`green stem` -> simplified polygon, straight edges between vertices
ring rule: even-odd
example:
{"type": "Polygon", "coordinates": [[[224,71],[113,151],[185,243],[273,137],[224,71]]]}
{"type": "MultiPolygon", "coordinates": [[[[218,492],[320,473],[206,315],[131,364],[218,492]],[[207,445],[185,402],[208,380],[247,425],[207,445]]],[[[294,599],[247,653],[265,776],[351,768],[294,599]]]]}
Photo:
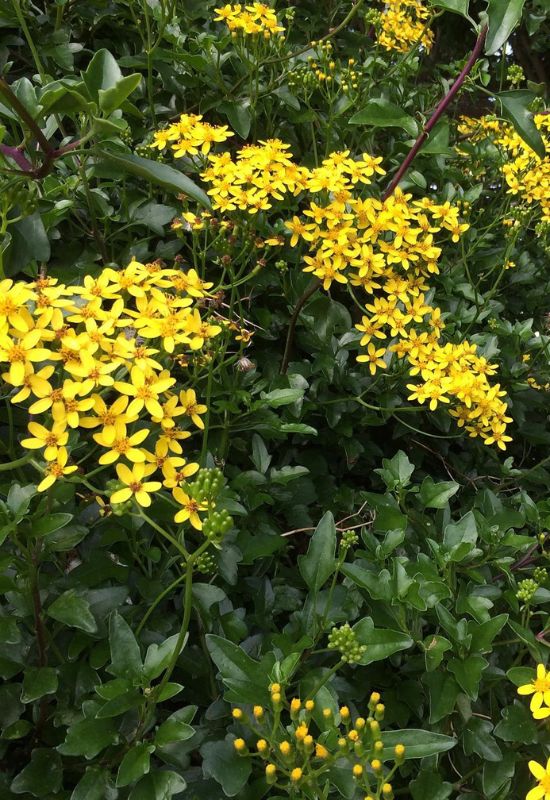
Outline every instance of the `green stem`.
{"type": "Polygon", "coordinates": [[[190,559],[190,555],[186,548],[166,530],[159,525],[144,512],[142,507],[140,505],[138,514],[133,514],[133,516],[138,516],[143,519],[162,536],[172,544],[184,558],[186,562],[190,559]]]}
{"type": "Polygon", "coordinates": [[[43,84],[47,83],[47,77],[38,52],[31,35],[24,16],[21,9],[19,0],[11,0],[21,28],[33,57],[34,62],[43,84]]]}

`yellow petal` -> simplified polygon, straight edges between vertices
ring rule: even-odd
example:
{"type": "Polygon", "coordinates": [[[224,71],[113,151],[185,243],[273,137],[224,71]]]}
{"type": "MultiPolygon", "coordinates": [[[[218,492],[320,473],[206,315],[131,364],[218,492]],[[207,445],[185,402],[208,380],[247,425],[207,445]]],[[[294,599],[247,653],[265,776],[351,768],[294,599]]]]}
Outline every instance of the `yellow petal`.
{"type": "Polygon", "coordinates": [[[529,769],[533,775],[537,780],[541,780],[546,774],[546,771],[542,765],[532,759],[528,764],[529,769]]]}
{"type": "Polygon", "coordinates": [[[110,499],[110,503],[114,504],[126,502],[128,500],[132,497],[132,491],[127,487],[116,491],[111,495],[110,499]]]}
{"type": "Polygon", "coordinates": [[[120,480],[127,484],[127,485],[134,482],[134,475],[127,465],[123,463],[119,463],[116,467],[116,471],[118,476],[120,480]]]}

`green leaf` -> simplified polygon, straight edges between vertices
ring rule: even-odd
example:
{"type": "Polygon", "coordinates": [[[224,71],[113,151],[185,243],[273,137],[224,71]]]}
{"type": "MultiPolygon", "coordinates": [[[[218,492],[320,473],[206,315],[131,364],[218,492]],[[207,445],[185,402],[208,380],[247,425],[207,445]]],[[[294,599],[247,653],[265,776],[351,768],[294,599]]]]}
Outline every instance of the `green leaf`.
{"type": "Polygon", "coordinates": [[[49,239],[41,215],[36,212],[9,226],[12,238],[8,256],[9,269],[12,273],[21,271],[32,262],[46,262],[50,260],[51,250],[49,239]]]}
{"type": "MultiPolygon", "coordinates": [[[[165,640],[159,645],[155,643],[149,645],[145,658],[144,667],[144,675],[151,681],[158,677],[168,665],[175,653],[175,649],[179,638],[179,634],[175,634],[165,640]]],[[[186,636],[180,650],[185,646],[187,638],[186,636]]]]}
{"type": "Polygon", "coordinates": [[[251,760],[238,755],[231,741],[208,742],[202,746],[200,751],[203,759],[202,766],[204,776],[214,778],[222,787],[224,794],[229,797],[237,796],[246,784],[252,769],[251,760]]]}
{"type": "Polygon", "coordinates": [[[486,762],[483,768],[482,781],[482,785],[484,796],[488,800],[501,800],[510,796],[511,778],[514,776],[517,756],[514,752],[509,750],[503,753],[502,759],[498,762],[486,762]]]}
{"type": "Polygon", "coordinates": [[[122,73],[114,56],[107,49],[100,49],[95,53],[86,70],[82,75],[83,80],[92,98],[98,103],[99,101],[99,91],[109,89],[115,86],[122,78],[122,73]]]}
{"type": "Polygon", "coordinates": [[[344,564],[341,568],[341,572],[358,586],[367,590],[372,599],[391,602],[392,598],[392,583],[391,576],[387,569],[376,571],[368,570],[363,568],[358,564],[344,564]]]}
{"type": "Polygon", "coordinates": [[[123,714],[133,708],[140,706],[143,702],[143,696],[141,692],[136,689],[130,689],[130,690],[107,701],[98,711],[96,715],[98,719],[115,717],[123,714]]]}
{"type": "Polygon", "coordinates": [[[196,730],[189,724],[192,720],[197,709],[197,706],[189,706],[175,712],[166,719],[159,727],[155,736],[155,744],[160,747],[178,741],[184,741],[192,737],[196,730]]]}
{"type": "Polygon", "coordinates": [[[421,729],[406,729],[408,730],[382,732],[382,739],[384,746],[384,759],[392,759],[394,755],[394,749],[397,744],[403,744],[405,748],[405,760],[429,757],[450,750],[457,744],[457,740],[451,737],[421,729]]]}
{"type": "Polygon", "coordinates": [[[445,637],[438,635],[433,635],[426,638],[423,643],[425,651],[426,670],[430,672],[438,668],[442,661],[445,652],[452,649],[452,644],[445,637]]]}
{"type": "Polygon", "coordinates": [[[431,477],[427,476],[422,483],[419,494],[419,498],[425,508],[434,508],[439,509],[444,508],[447,504],[449,499],[454,496],[460,487],[457,483],[450,481],[435,483],[431,477]]]}
{"type": "Polygon", "coordinates": [[[503,46],[510,36],[513,30],[520,21],[522,14],[525,0],[489,0],[487,11],[489,27],[485,43],[485,51],[487,55],[492,55],[503,46]]]}
{"type": "Polygon", "coordinates": [[[277,389],[267,393],[262,393],[260,396],[264,403],[266,405],[272,408],[276,408],[291,404],[302,399],[304,394],[304,389],[288,388],[285,389],[277,389]]]}
{"type": "Polygon", "coordinates": [[[103,769],[96,767],[90,767],[85,773],[71,794],[70,800],[106,800],[112,796],[108,792],[108,788],[110,775],[109,770],[103,769]]]}
{"type": "Polygon", "coordinates": [[[335,522],[331,512],[326,512],[318,524],[309,542],[307,554],[298,558],[298,568],[309,589],[316,594],[323,585],[333,573],[336,567],[336,561],[335,556],[337,539],[335,522]]]}
{"type": "Polygon", "coordinates": [[[494,732],[495,736],[507,742],[519,742],[525,744],[530,744],[537,741],[537,728],[527,707],[520,702],[516,701],[513,704],[506,707],[501,711],[502,720],[496,725],[494,732]]]}
{"type": "Polygon", "coordinates": [[[451,560],[458,562],[468,556],[473,549],[478,537],[478,533],[477,524],[473,512],[471,510],[456,523],[450,523],[444,528],[443,545],[451,560]]]}
{"type": "Polygon", "coordinates": [[[226,115],[232,129],[243,139],[247,138],[250,131],[252,119],[249,109],[249,101],[230,102],[228,101],[223,102],[218,106],[218,110],[222,113],[226,115]]]}
{"type": "Polygon", "coordinates": [[[359,644],[368,646],[366,651],[359,663],[366,665],[378,661],[386,659],[395,653],[410,648],[414,643],[411,637],[401,632],[383,628],[375,629],[373,620],[369,617],[366,617],[354,625],[353,629],[356,634],[359,644]]]}
{"type": "Polygon", "coordinates": [[[178,773],[168,770],[158,770],[143,777],[139,782],[132,790],[129,796],[129,800],[170,800],[176,794],[183,792],[186,788],[186,782],[178,773]]]}
{"type": "Polygon", "coordinates": [[[472,635],[470,650],[473,652],[490,652],[493,640],[500,632],[508,620],[508,614],[501,614],[480,624],[473,622],[468,623],[468,629],[472,635]]]}
{"type": "Polygon", "coordinates": [[[95,633],[97,630],[97,624],[94,617],[91,613],[88,601],[77,594],[75,589],[70,589],[57,598],[46,610],[47,615],[56,620],[70,627],[74,627],[89,633],[95,633]]]}
{"type": "Polygon", "coordinates": [[[109,620],[109,640],[111,655],[111,663],[107,671],[116,676],[131,679],[142,677],[143,668],[139,646],[129,625],[119,613],[114,611],[109,620]]]}
{"type": "Polygon", "coordinates": [[[469,0],[431,0],[431,5],[460,15],[468,19],[469,4],[469,0]]]}
{"type": "Polygon", "coordinates": [[[411,136],[416,136],[418,132],[418,127],[414,118],[392,103],[383,98],[375,98],[368,101],[365,107],[351,117],[348,124],[357,125],[367,125],[384,128],[389,127],[397,127],[403,129],[411,136]]]}
{"type": "Polygon", "coordinates": [[[66,526],[73,518],[73,514],[57,512],[32,520],[32,533],[36,536],[43,536],[54,532],[66,526]]]}
{"type": "Polygon", "coordinates": [[[96,153],[100,164],[103,163],[108,166],[115,166],[124,172],[144,179],[162,188],[169,193],[176,194],[182,193],[206,208],[210,208],[210,201],[205,192],[186,176],[179,171],[165,164],[160,163],[132,154],[124,154],[106,150],[96,149],[96,153]]]}
{"type": "Polygon", "coordinates": [[[455,658],[449,661],[447,667],[454,675],[457,682],[460,686],[472,700],[477,700],[482,671],[488,666],[488,661],[480,655],[476,654],[472,654],[463,660],[455,658]]]}
{"type": "Polygon", "coordinates": [[[56,693],[58,685],[58,679],[56,670],[52,667],[40,667],[36,668],[30,667],[25,670],[21,697],[22,703],[28,703],[46,695],[56,693]]]}
{"type": "Polygon", "coordinates": [[[518,134],[529,147],[541,158],[545,158],[545,145],[541,135],[535,124],[532,113],[528,107],[535,97],[533,93],[523,90],[510,90],[512,91],[501,92],[495,95],[500,103],[502,116],[512,124],[518,134]]]}
{"type": "Polygon", "coordinates": [[[113,87],[98,90],[99,108],[107,115],[111,114],[114,110],[118,109],[131,93],[136,90],[140,83],[141,77],[140,73],[135,73],[120,79],[113,87]]]}
{"type": "Polygon", "coordinates": [[[272,458],[269,454],[266,446],[262,438],[255,432],[252,437],[252,449],[251,458],[256,468],[261,474],[265,474],[271,462],[272,458]]]}
{"type": "Polygon", "coordinates": [[[117,742],[119,738],[114,722],[110,719],[85,719],[75,723],[68,728],[64,743],[58,746],[57,750],[63,755],[70,756],[83,756],[89,760],[93,758],[105,748],[117,742]]]}
{"type": "Polygon", "coordinates": [[[492,734],[493,729],[493,725],[489,720],[472,716],[465,727],[462,735],[465,755],[470,756],[475,753],[486,761],[499,762],[502,757],[502,753],[492,734]]]}
{"type": "Polygon", "coordinates": [[[155,751],[155,746],[147,743],[138,743],[126,752],[120,764],[117,775],[116,784],[117,787],[123,787],[133,783],[149,772],[150,768],[150,756],[155,751]]]}
{"type": "Polygon", "coordinates": [[[36,797],[44,797],[48,795],[55,794],[60,790],[62,782],[62,768],[61,759],[58,753],[51,749],[45,748],[37,748],[32,751],[30,761],[18,775],[13,780],[10,787],[11,791],[16,794],[22,794],[29,793],[36,797]]]}
{"type": "Polygon", "coordinates": [[[245,702],[258,703],[265,702],[267,695],[265,672],[261,663],[253,660],[242,648],[230,641],[214,634],[206,634],[206,641],[209,652],[220,673],[223,682],[230,691],[226,694],[226,698],[235,702],[245,702]]]}
{"type": "Polygon", "coordinates": [[[403,451],[399,451],[392,459],[382,459],[382,468],[375,469],[374,471],[381,476],[388,489],[392,491],[397,488],[402,488],[410,485],[410,479],[414,471],[414,466],[403,451]]]}
{"type": "Polygon", "coordinates": [[[512,667],[506,672],[507,679],[517,687],[527,684],[532,683],[536,677],[536,672],[534,668],[528,667],[512,667]]]}
{"type": "Polygon", "coordinates": [[[6,501],[7,507],[14,516],[23,516],[28,509],[32,498],[36,493],[36,486],[32,484],[22,486],[17,483],[15,483],[10,486],[6,501]]]}
{"type": "Polygon", "coordinates": [[[451,795],[453,788],[452,784],[443,780],[439,774],[428,770],[422,770],[414,780],[410,784],[410,788],[413,800],[447,800],[451,795]]]}
{"type": "Polygon", "coordinates": [[[447,673],[431,672],[425,674],[422,679],[423,683],[428,687],[430,700],[430,711],[429,722],[433,724],[438,722],[451,714],[454,710],[457,698],[460,692],[460,687],[454,677],[447,673]]]}

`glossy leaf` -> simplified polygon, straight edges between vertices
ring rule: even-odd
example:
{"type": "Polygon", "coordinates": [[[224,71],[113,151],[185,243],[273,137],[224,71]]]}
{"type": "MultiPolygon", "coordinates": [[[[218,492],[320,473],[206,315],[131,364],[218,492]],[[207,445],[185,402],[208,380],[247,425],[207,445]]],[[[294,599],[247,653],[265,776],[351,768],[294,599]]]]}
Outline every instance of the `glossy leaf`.
{"type": "Polygon", "coordinates": [[[535,124],[532,113],[528,107],[532,102],[535,96],[530,92],[522,90],[513,90],[505,92],[501,92],[496,96],[500,104],[502,116],[512,124],[518,134],[523,140],[540,158],[544,158],[545,154],[545,145],[540,133],[535,124]]]}
{"type": "Polygon", "coordinates": [[[317,593],[323,585],[333,573],[336,567],[336,526],[331,512],[327,512],[319,522],[309,542],[307,554],[299,557],[298,562],[298,568],[308,587],[313,593],[317,593]]]}
{"type": "Polygon", "coordinates": [[[521,19],[525,0],[489,0],[487,10],[489,26],[485,44],[485,51],[488,55],[492,55],[502,47],[509,38],[513,30],[521,19]]]}
{"type": "Polygon", "coordinates": [[[349,124],[356,125],[364,125],[383,128],[396,127],[403,129],[412,137],[416,136],[418,132],[418,128],[416,120],[397,106],[384,98],[373,98],[359,111],[350,118],[349,124]]]}

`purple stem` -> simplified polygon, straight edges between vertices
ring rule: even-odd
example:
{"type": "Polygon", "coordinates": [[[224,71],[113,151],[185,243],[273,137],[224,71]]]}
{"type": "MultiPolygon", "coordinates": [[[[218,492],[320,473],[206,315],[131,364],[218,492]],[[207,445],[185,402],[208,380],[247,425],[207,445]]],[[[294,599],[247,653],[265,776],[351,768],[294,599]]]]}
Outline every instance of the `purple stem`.
{"type": "Polygon", "coordinates": [[[18,148],[2,144],[0,144],[0,151],[3,155],[12,159],[20,168],[23,172],[28,173],[33,172],[33,166],[18,148]]]}
{"type": "Polygon", "coordinates": [[[473,50],[469,58],[460,74],[457,78],[449,91],[440,102],[426,125],[383,195],[383,200],[385,200],[393,193],[419,151],[427,139],[429,134],[462,86],[464,82],[480,55],[486,38],[488,28],[485,25],[480,32],[473,50]]]}

